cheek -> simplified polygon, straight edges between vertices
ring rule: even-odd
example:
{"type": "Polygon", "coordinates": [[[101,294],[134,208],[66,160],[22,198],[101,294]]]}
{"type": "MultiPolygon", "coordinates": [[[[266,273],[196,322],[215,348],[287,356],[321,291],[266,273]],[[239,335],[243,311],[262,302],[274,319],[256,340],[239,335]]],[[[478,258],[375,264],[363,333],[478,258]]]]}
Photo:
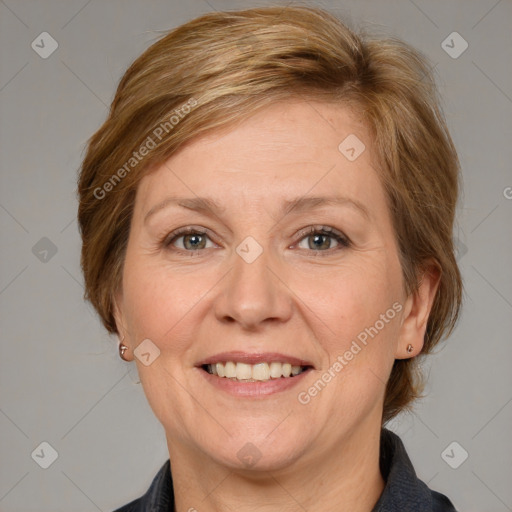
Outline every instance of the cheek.
{"type": "Polygon", "coordinates": [[[203,274],[199,273],[181,273],[167,268],[161,264],[153,264],[141,258],[137,260],[131,261],[126,261],[123,286],[124,294],[124,303],[130,327],[130,331],[136,342],[146,338],[150,339],[163,348],[166,339],[173,339],[172,347],[175,352],[180,350],[182,343],[175,337],[180,331],[180,326],[187,323],[187,317],[193,314],[194,307],[201,298],[211,286],[203,274]]]}
{"type": "Polygon", "coordinates": [[[161,263],[155,264],[142,257],[138,258],[126,259],[123,285],[124,305],[130,335],[136,347],[142,340],[149,339],[161,350],[158,357],[150,366],[144,366],[139,360],[135,360],[142,385],[148,401],[156,417],[170,429],[179,429],[179,435],[186,437],[187,433],[182,427],[182,422],[173,419],[184,416],[190,409],[190,396],[182,390],[188,386],[187,381],[185,359],[196,338],[194,328],[200,321],[202,297],[214,286],[203,273],[182,273],[170,269],[161,263]]]}
{"type": "MultiPolygon", "coordinates": [[[[374,254],[351,265],[334,269],[329,278],[315,284],[315,280],[308,279],[310,307],[321,321],[321,336],[318,337],[328,360],[326,364],[330,367],[339,356],[345,356],[347,373],[358,379],[361,375],[366,379],[368,367],[385,380],[394,359],[395,347],[399,332],[399,323],[402,297],[401,292],[401,272],[398,262],[384,257],[379,258],[374,254]],[[358,370],[352,374],[352,370],[366,368],[362,373],[358,370]]],[[[298,288],[298,295],[308,297],[306,288],[298,288]]]]}
{"type": "Polygon", "coordinates": [[[335,334],[344,332],[348,329],[358,328],[363,329],[371,325],[391,307],[393,303],[401,298],[400,289],[400,275],[391,263],[384,260],[380,261],[378,257],[371,256],[366,259],[336,268],[322,279],[310,276],[304,280],[295,282],[295,289],[300,290],[300,296],[308,299],[316,306],[316,310],[335,334]]]}

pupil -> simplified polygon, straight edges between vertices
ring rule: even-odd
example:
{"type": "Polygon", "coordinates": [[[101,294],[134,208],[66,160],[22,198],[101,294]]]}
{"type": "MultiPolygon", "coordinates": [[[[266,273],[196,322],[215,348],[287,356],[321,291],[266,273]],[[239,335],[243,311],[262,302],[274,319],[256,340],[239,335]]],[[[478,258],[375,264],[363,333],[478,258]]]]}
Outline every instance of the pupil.
{"type": "Polygon", "coordinates": [[[192,245],[192,248],[196,248],[202,245],[200,243],[200,239],[202,235],[198,235],[196,234],[194,235],[190,235],[186,236],[185,241],[190,243],[191,239],[196,241],[192,241],[191,247],[192,245]],[[199,243],[196,243],[198,242],[199,240],[199,243]]]}
{"type": "MultiPolygon", "coordinates": [[[[326,245],[324,242],[322,245],[322,239],[326,239],[327,238],[326,235],[314,235],[314,244],[316,245],[315,249],[326,245]],[[320,242],[320,245],[317,244],[317,242],[320,242]]],[[[327,240],[327,246],[329,245],[327,240]]],[[[325,240],[324,241],[325,243],[325,240]]]]}

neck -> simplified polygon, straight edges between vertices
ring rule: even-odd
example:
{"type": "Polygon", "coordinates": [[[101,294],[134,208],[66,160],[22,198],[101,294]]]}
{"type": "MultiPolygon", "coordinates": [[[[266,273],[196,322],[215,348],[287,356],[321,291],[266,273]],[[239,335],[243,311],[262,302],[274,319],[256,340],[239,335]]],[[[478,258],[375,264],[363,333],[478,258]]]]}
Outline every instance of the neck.
{"type": "Polygon", "coordinates": [[[176,508],[176,512],[213,512],[229,510],[244,512],[257,510],[265,512],[306,510],[310,512],[371,512],[385,486],[379,467],[380,424],[369,429],[360,426],[350,435],[339,442],[334,449],[320,450],[318,455],[311,457],[304,456],[286,468],[273,471],[258,471],[238,470],[219,465],[209,457],[193,455],[181,445],[172,443],[168,440],[176,508]]]}

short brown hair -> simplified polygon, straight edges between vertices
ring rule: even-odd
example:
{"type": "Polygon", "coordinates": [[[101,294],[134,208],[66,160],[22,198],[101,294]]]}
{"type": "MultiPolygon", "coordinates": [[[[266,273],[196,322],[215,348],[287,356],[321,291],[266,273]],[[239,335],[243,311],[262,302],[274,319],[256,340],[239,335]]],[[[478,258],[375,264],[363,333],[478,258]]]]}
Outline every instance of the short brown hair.
{"type": "MultiPolygon", "coordinates": [[[[246,119],[257,110],[271,103],[292,97],[351,103],[365,120],[373,139],[380,178],[385,189],[397,239],[406,291],[411,294],[416,288],[418,277],[427,260],[434,261],[441,272],[440,283],[428,321],[422,353],[428,354],[442,337],[451,334],[458,318],[462,296],[462,283],[454,252],[452,233],[459,186],[459,165],[457,155],[444,120],[431,70],[425,58],[417,51],[397,39],[364,37],[357,34],[328,12],[317,8],[280,6],[206,14],[173,30],[155,43],[133,62],[120,81],[106,121],[90,139],[80,172],[78,189],[79,201],[78,219],[83,242],[81,261],[85,282],[85,298],[92,303],[109,333],[117,333],[113,310],[113,298],[122,281],[122,271],[137,186],[141,178],[198,135],[246,119]],[[135,151],[149,144],[150,137],[152,145],[143,158],[133,160],[135,151]],[[165,127],[165,136],[157,139],[154,127],[165,127]]],[[[419,396],[422,389],[414,358],[395,361],[387,386],[382,422],[389,420],[419,396]]]]}

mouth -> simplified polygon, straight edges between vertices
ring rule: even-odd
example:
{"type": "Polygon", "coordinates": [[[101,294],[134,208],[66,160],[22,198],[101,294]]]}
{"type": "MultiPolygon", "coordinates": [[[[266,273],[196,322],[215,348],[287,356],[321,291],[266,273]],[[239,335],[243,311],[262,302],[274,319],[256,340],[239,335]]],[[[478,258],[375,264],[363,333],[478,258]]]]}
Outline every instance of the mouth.
{"type": "Polygon", "coordinates": [[[211,375],[215,375],[221,378],[241,382],[265,382],[277,379],[287,379],[294,378],[312,368],[312,365],[295,365],[289,362],[261,362],[254,364],[249,364],[244,362],[227,361],[201,365],[202,369],[211,375]]]}
{"type": "Polygon", "coordinates": [[[250,353],[238,351],[231,351],[212,356],[197,363],[196,368],[204,378],[206,382],[215,389],[238,399],[261,399],[291,390],[297,387],[315,368],[311,362],[285,354],[275,353],[250,353]]]}

